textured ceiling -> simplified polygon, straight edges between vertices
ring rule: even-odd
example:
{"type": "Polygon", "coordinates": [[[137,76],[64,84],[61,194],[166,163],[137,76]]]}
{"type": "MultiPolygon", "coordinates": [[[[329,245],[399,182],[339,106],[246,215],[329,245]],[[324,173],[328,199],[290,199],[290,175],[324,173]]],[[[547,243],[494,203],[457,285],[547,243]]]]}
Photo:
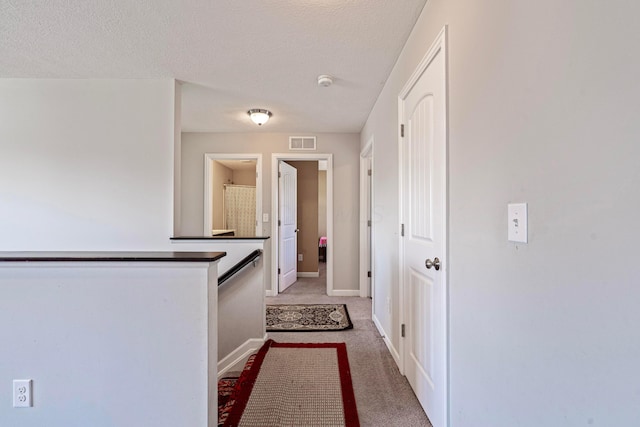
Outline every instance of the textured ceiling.
{"type": "Polygon", "coordinates": [[[87,0],[83,1],[55,0],[42,1],[0,0],[0,77],[33,78],[175,78],[183,82],[183,131],[246,132],[359,132],[362,127],[426,0],[87,0]],[[245,113],[250,108],[268,108],[274,113],[272,121],[258,128],[245,113]],[[334,75],[334,85],[326,88],[317,86],[316,78],[320,74],[334,75]]]}

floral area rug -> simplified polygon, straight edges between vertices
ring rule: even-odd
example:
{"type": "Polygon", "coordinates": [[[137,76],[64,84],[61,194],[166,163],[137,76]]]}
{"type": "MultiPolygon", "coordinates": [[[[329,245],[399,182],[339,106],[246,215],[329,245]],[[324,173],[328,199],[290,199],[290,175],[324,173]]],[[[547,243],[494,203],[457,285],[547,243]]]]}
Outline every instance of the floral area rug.
{"type": "Polygon", "coordinates": [[[266,310],[266,330],[269,332],[287,332],[334,331],[352,329],[353,325],[351,321],[345,304],[292,304],[290,305],[267,305],[266,310]]]}

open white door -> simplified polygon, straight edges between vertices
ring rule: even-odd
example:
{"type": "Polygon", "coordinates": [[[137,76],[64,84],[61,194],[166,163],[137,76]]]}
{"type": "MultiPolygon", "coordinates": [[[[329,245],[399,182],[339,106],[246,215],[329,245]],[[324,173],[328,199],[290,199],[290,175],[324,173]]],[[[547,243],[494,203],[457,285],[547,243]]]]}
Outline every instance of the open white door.
{"type": "Polygon", "coordinates": [[[402,245],[403,260],[402,271],[405,338],[403,344],[403,362],[405,375],[434,427],[448,426],[447,342],[448,338],[447,319],[447,179],[446,88],[445,33],[443,32],[401,94],[400,99],[400,116],[405,129],[402,141],[402,219],[404,226],[402,245]]]}
{"type": "Polygon", "coordinates": [[[296,259],[297,247],[297,170],[293,166],[281,161],[279,164],[279,234],[278,232],[279,240],[279,292],[282,292],[294,283],[297,279],[297,261],[296,259]]]}
{"type": "Polygon", "coordinates": [[[367,229],[366,238],[367,236],[366,255],[366,263],[368,271],[367,278],[367,297],[372,297],[373,293],[372,284],[372,226],[373,222],[372,211],[372,162],[371,157],[367,157],[367,175],[366,180],[367,186],[366,205],[367,229]]]}
{"type": "MultiPolygon", "coordinates": [[[[373,282],[372,277],[373,273],[372,254],[373,241],[372,234],[372,218],[373,194],[372,190],[373,146],[373,137],[365,146],[360,155],[360,269],[359,273],[360,279],[360,297],[369,297],[373,298],[373,282]]],[[[374,306],[372,303],[372,310],[374,306]]]]}

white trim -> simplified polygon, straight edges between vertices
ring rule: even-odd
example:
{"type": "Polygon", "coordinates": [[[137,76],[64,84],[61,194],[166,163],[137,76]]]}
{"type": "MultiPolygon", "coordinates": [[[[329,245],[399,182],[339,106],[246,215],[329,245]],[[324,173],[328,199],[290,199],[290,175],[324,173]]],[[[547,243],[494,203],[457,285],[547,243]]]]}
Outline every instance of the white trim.
{"type": "Polygon", "coordinates": [[[217,376],[219,380],[223,376],[228,372],[235,371],[241,371],[249,356],[259,350],[264,344],[266,340],[266,333],[264,338],[251,338],[246,341],[228,355],[218,362],[217,366],[218,372],[217,376]]]}
{"type": "Polygon", "coordinates": [[[442,50],[446,57],[447,25],[445,25],[439,33],[427,52],[419,63],[401,91],[399,95],[399,100],[407,98],[406,97],[422,75],[428,66],[438,53],[442,50]]]}
{"type": "MultiPolygon", "coordinates": [[[[400,126],[403,122],[404,114],[404,100],[437,54],[442,52],[444,65],[444,77],[445,117],[444,129],[445,151],[445,181],[443,222],[444,234],[442,243],[444,266],[441,271],[442,283],[445,289],[444,314],[445,319],[444,348],[445,353],[444,360],[445,379],[443,389],[445,406],[444,411],[444,426],[449,425],[450,419],[450,333],[449,284],[448,280],[449,272],[448,262],[449,258],[449,227],[448,214],[449,192],[449,170],[448,87],[448,28],[446,24],[441,30],[412,74],[398,96],[398,134],[399,170],[399,193],[400,197],[399,210],[400,223],[404,223],[407,214],[404,210],[404,166],[403,139],[400,133],[400,126]]],[[[398,240],[399,250],[399,321],[396,333],[401,336],[401,325],[405,323],[405,316],[407,309],[404,304],[405,300],[406,285],[403,279],[403,268],[405,257],[403,239],[399,236],[398,240]]],[[[406,349],[401,337],[399,347],[400,372],[404,375],[405,371],[404,361],[406,349]]]]}
{"type": "Polygon", "coordinates": [[[213,160],[228,159],[256,160],[256,236],[262,236],[262,177],[262,154],[244,153],[204,153],[204,172],[203,177],[204,181],[203,232],[203,236],[210,236],[212,228],[212,208],[211,187],[212,171],[211,164],[213,160]]]}
{"type": "Polygon", "coordinates": [[[360,295],[360,291],[356,289],[357,290],[346,290],[334,289],[327,295],[329,296],[342,297],[359,297],[360,295]]]}
{"type": "Polygon", "coordinates": [[[271,174],[271,191],[272,197],[271,208],[272,220],[271,241],[272,245],[271,260],[271,292],[267,291],[267,296],[278,296],[278,261],[279,257],[278,246],[278,214],[279,210],[278,195],[279,190],[278,185],[278,163],[285,160],[296,161],[310,161],[327,160],[327,180],[326,184],[327,198],[326,202],[327,216],[327,257],[326,261],[327,267],[326,281],[327,289],[327,295],[333,295],[333,246],[334,242],[333,229],[333,154],[307,153],[273,153],[272,157],[271,174]]]}
{"type": "Polygon", "coordinates": [[[298,271],[297,273],[297,277],[302,278],[315,278],[319,277],[319,272],[302,272],[298,271]]]}
{"type": "Polygon", "coordinates": [[[174,92],[174,119],[173,123],[174,139],[174,154],[173,177],[174,188],[173,191],[173,235],[176,236],[182,235],[182,193],[181,189],[182,185],[182,121],[182,83],[173,78],[174,92]]]}
{"type": "Polygon", "coordinates": [[[388,337],[378,318],[374,315],[372,315],[372,319],[378,331],[383,339],[383,341],[387,347],[395,362],[398,367],[400,366],[400,356],[398,352],[393,345],[391,341],[388,337]]]}
{"type": "Polygon", "coordinates": [[[404,118],[404,108],[403,99],[400,95],[398,98],[398,124],[397,128],[398,148],[399,180],[398,186],[399,206],[398,242],[398,272],[399,276],[398,279],[399,299],[396,306],[398,307],[398,329],[394,331],[394,336],[396,333],[399,338],[399,355],[398,366],[401,374],[405,375],[404,356],[404,347],[403,338],[401,332],[401,326],[405,320],[404,315],[405,306],[404,305],[404,275],[403,268],[405,256],[404,251],[403,237],[400,231],[404,220],[403,194],[404,188],[403,184],[404,178],[404,165],[403,140],[400,129],[404,118]]]}
{"type": "MultiPolygon", "coordinates": [[[[369,161],[371,164],[372,175],[373,173],[373,149],[374,139],[372,136],[363,149],[360,154],[360,230],[359,269],[359,283],[360,297],[367,297],[369,280],[368,273],[370,267],[371,275],[372,291],[374,276],[373,271],[374,267],[370,259],[374,247],[373,242],[373,218],[371,218],[371,229],[369,232],[367,223],[369,210],[373,205],[373,176],[369,179],[368,172],[369,161]],[[366,233],[370,233],[371,239],[370,248],[366,233]],[[371,192],[368,187],[370,181],[371,183],[371,192]],[[369,193],[372,197],[369,201],[369,193]]],[[[372,300],[372,311],[374,305],[372,300]]],[[[373,291],[371,296],[373,300],[373,291]]]]}

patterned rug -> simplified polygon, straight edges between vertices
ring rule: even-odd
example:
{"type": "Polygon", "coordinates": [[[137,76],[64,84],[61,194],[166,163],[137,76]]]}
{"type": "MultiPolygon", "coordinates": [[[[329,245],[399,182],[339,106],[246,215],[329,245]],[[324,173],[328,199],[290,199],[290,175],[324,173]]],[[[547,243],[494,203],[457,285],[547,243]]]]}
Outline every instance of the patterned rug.
{"type": "Polygon", "coordinates": [[[218,426],[223,426],[229,415],[235,402],[236,397],[247,382],[247,379],[252,368],[256,355],[257,354],[253,354],[249,358],[245,365],[243,370],[239,377],[226,377],[218,380],[218,426]]]}
{"type": "Polygon", "coordinates": [[[302,332],[317,331],[334,331],[339,330],[352,329],[353,325],[351,321],[345,304],[294,304],[290,305],[266,305],[266,330],[270,332],[291,332],[298,331],[302,332]]]}
{"type": "Polygon", "coordinates": [[[223,422],[223,426],[334,426],[357,427],[359,423],[345,343],[323,343],[313,344],[277,343],[269,339],[257,354],[252,366],[243,372],[235,387],[231,397],[233,404],[223,422]]]}

